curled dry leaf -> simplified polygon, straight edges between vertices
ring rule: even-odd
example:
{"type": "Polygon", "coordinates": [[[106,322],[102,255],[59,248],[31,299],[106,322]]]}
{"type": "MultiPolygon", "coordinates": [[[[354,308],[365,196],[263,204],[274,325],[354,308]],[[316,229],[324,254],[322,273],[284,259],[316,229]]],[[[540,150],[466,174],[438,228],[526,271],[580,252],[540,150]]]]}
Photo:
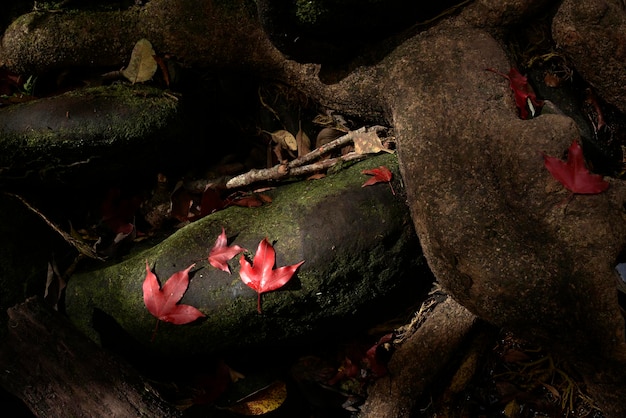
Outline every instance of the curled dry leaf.
{"type": "Polygon", "coordinates": [[[316,149],[326,144],[331,142],[340,137],[345,135],[347,132],[331,127],[326,127],[321,129],[316,138],[316,144],[315,142],[316,149]]]}
{"type": "Polygon", "coordinates": [[[306,133],[302,129],[300,122],[299,130],[295,137],[298,154],[298,157],[308,154],[311,150],[311,142],[309,138],[306,133]]]}
{"type": "Polygon", "coordinates": [[[280,145],[284,149],[292,151],[297,151],[298,147],[297,141],[295,137],[289,131],[285,130],[279,130],[272,132],[268,132],[272,139],[275,143],[280,145]]]}

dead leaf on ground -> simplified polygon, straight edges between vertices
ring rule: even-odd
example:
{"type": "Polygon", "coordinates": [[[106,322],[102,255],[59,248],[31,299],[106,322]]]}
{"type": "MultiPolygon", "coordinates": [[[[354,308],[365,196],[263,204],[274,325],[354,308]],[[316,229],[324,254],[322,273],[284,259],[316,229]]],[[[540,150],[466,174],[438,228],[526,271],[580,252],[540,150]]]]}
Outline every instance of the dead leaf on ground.
{"type": "Polygon", "coordinates": [[[287,388],[285,382],[281,381],[277,381],[241,399],[227,409],[235,413],[248,416],[254,416],[263,415],[276,410],[283,404],[287,396],[287,388]]]}
{"type": "Polygon", "coordinates": [[[298,157],[308,154],[311,150],[311,142],[309,138],[303,130],[300,122],[299,130],[295,137],[296,141],[297,149],[298,153],[298,157]]]}
{"type": "Polygon", "coordinates": [[[338,138],[347,134],[347,132],[331,127],[326,127],[321,129],[316,138],[316,142],[315,146],[318,148],[338,138]]]}
{"type": "Polygon", "coordinates": [[[292,151],[297,151],[298,145],[295,137],[289,131],[285,130],[278,130],[273,132],[267,132],[275,143],[280,145],[284,149],[292,151]]]}
{"type": "Polygon", "coordinates": [[[146,39],[140,39],[135,45],[132,52],[129,64],[125,69],[121,70],[123,76],[133,83],[141,83],[150,80],[156,72],[158,65],[154,57],[156,54],[150,42],[146,39]]]}
{"type": "Polygon", "coordinates": [[[66,286],[66,282],[63,276],[58,269],[56,261],[54,259],[48,263],[47,281],[45,286],[44,299],[54,310],[58,310],[58,303],[61,298],[62,293],[66,286]]]}
{"type": "Polygon", "coordinates": [[[374,154],[378,153],[382,151],[389,153],[393,153],[393,150],[390,150],[384,147],[381,141],[376,132],[372,131],[370,132],[366,132],[354,138],[355,153],[360,154],[374,154]]]}

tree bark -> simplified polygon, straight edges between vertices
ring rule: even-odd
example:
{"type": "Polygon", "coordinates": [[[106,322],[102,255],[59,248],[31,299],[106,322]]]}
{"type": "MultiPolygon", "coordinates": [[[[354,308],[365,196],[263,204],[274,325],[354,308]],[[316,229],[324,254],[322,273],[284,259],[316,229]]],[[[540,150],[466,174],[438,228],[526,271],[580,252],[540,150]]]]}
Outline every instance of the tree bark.
{"type": "Polygon", "coordinates": [[[0,352],[0,384],[9,392],[21,399],[37,417],[180,417],[181,413],[163,400],[134,369],[105,351],[75,329],[66,318],[46,306],[37,298],[30,298],[26,302],[9,309],[9,332],[0,352]]]}
{"type": "Polygon", "coordinates": [[[366,402],[361,411],[360,418],[390,417],[401,418],[414,416],[416,404],[433,383],[440,377],[446,366],[455,356],[473,328],[477,318],[449,296],[446,300],[437,305],[423,324],[403,342],[393,355],[389,365],[389,374],[377,380],[369,390],[366,402]]]}

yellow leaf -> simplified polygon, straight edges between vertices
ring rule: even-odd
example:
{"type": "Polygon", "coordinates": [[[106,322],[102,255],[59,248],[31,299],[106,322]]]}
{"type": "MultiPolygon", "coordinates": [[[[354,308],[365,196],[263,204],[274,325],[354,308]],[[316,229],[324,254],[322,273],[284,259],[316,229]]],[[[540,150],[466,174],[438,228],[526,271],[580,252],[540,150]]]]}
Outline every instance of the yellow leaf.
{"type": "Polygon", "coordinates": [[[286,384],[281,381],[277,381],[241,399],[226,409],[236,413],[247,416],[254,416],[263,415],[279,408],[283,403],[287,396],[287,391],[286,384]]]}
{"type": "Polygon", "coordinates": [[[140,39],[135,45],[133,49],[128,67],[127,67],[121,71],[122,75],[133,83],[140,83],[150,80],[154,75],[157,69],[158,65],[154,57],[156,54],[150,42],[146,39],[140,39]]]}

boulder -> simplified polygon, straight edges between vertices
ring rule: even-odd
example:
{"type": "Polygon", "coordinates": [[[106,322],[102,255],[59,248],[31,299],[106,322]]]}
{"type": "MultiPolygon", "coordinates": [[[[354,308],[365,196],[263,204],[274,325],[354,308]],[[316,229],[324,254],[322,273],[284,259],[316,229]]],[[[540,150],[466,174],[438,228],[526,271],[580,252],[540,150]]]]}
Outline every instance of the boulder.
{"type": "Polygon", "coordinates": [[[622,404],[614,401],[625,392],[623,366],[626,362],[626,346],[624,320],[618,302],[617,277],[614,269],[625,243],[626,225],[623,211],[626,189],[620,180],[611,179],[608,191],[593,195],[574,195],[555,179],[544,166],[543,153],[563,159],[573,139],[579,141],[579,130],[572,119],[558,114],[544,114],[529,120],[520,120],[507,79],[484,70],[491,67],[506,73],[511,66],[497,41],[484,31],[449,23],[439,25],[396,50],[397,57],[413,56],[411,63],[391,72],[387,90],[398,142],[399,160],[413,219],[426,258],[439,283],[462,305],[481,318],[535,341],[566,356],[584,373],[591,392],[610,416],[623,416],[622,404]]]}
{"type": "Polygon", "coordinates": [[[95,311],[112,319],[137,341],[157,353],[173,355],[199,354],[235,348],[266,345],[336,334],[359,329],[385,313],[404,306],[431,282],[422,258],[408,210],[402,197],[394,194],[388,184],[360,187],[367,178],[360,171],[383,165],[395,172],[394,187],[400,187],[395,154],[367,159],[320,180],[302,181],[280,186],[268,193],[274,201],[257,208],[232,207],[205,217],[179,230],[161,243],[116,264],[73,276],[69,282],[66,295],[67,312],[72,321],[85,333],[98,340],[99,334],[92,324],[95,311]],[[261,295],[262,314],[257,313],[257,293],[243,283],[239,276],[239,255],[229,262],[233,274],[211,267],[206,258],[223,226],[230,239],[229,244],[238,244],[254,254],[260,241],[267,237],[276,250],[276,267],[305,261],[294,276],[282,289],[261,295]],[[146,260],[162,284],[174,273],[194,264],[189,287],[180,303],[197,306],[207,317],[185,326],[161,322],[153,342],[152,335],[157,321],[144,306],[142,284],[146,275],[146,260]]]}
{"type": "Polygon", "coordinates": [[[156,145],[174,150],[174,140],[184,132],[179,101],[159,89],[142,85],[114,84],[115,85],[79,89],[56,96],[10,106],[0,110],[0,183],[30,180],[35,182],[73,179],[78,184],[104,177],[108,178],[122,171],[126,177],[129,172],[140,170],[146,160],[158,166],[158,162],[173,158],[173,153],[158,152],[156,145]]]}
{"type": "Polygon", "coordinates": [[[598,94],[605,100],[614,105],[622,112],[626,112],[626,14],[624,2],[616,0],[596,0],[584,1],[566,0],[561,5],[552,22],[552,31],[554,40],[576,69],[584,79],[597,89],[598,94]]]}

